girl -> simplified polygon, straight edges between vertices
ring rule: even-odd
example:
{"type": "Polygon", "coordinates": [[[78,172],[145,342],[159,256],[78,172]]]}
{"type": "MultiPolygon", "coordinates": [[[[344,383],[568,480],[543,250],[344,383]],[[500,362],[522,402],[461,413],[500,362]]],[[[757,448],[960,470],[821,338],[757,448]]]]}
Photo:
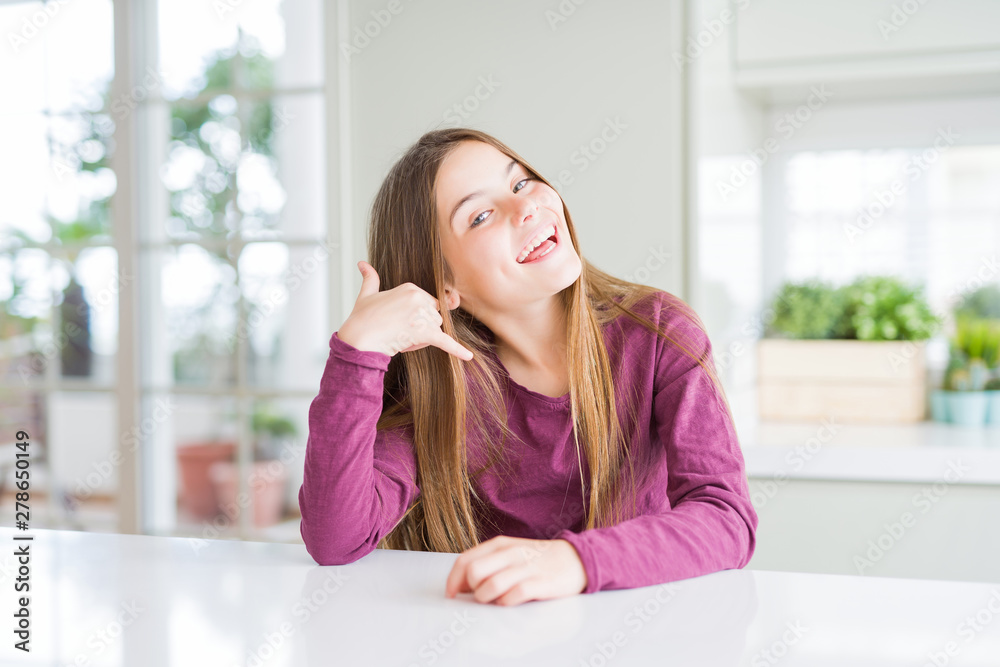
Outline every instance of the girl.
{"type": "Polygon", "coordinates": [[[319,565],[350,564],[378,547],[460,553],[445,583],[445,596],[471,592],[476,601],[507,605],[597,591],[647,586],[745,566],[753,554],[758,520],[750,501],[744,463],[726,398],[715,372],[709,339],[697,315],[680,299],[660,290],[615,278],[583,260],[570,215],[558,193],[513,150],[486,133],[460,128],[428,132],[394,164],[374,200],[368,239],[370,263],[358,262],[364,281],[351,314],[330,339],[330,354],[310,411],[303,483],[299,492],[302,538],[319,565]]]}

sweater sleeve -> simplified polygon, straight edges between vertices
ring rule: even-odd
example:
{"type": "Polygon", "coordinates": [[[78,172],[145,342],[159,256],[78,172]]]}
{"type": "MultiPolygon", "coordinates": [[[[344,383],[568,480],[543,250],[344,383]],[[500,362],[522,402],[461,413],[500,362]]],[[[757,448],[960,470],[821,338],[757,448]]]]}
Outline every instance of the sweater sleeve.
{"type": "Polygon", "coordinates": [[[321,565],[339,565],[353,562],[373,551],[380,540],[393,529],[419,495],[411,428],[376,431],[376,424],[381,414],[384,378],[391,356],[375,351],[362,351],[341,340],[335,331],[330,340],[330,353],[321,379],[319,392],[310,405],[308,418],[309,430],[306,448],[303,479],[298,495],[301,516],[300,531],[308,553],[321,565]]]}
{"type": "MultiPolygon", "coordinates": [[[[554,537],[571,542],[579,554],[589,581],[583,593],[648,586],[746,566],[754,551],[758,518],[750,500],[745,464],[735,430],[720,397],[707,373],[691,359],[686,365],[689,369],[677,375],[677,351],[668,364],[669,351],[665,353],[659,339],[653,405],[659,442],[652,446],[665,447],[666,489],[670,509],[662,513],[638,516],[613,526],[575,532],[565,529],[554,537]]],[[[711,347],[706,334],[695,331],[696,339],[711,362],[711,347]]]]}

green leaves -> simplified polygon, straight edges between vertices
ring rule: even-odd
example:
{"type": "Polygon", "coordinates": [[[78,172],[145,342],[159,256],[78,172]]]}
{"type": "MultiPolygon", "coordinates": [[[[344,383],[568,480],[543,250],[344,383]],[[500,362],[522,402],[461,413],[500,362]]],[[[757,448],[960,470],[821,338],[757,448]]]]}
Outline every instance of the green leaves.
{"type": "Polygon", "coordinates": [[[955,311],[955,330],[949,342],[949,364],[944,383],[946,389],[957,391],[974,391],[989,390],[997,387],[1000,376],[996,376],[1000,360],[1000,319],[983,317],[974,310],[963,308],[955,311]]]}
{"type": "Polygon", "coordinates": [[[836,337],[871,341],[886,340],[924,340],[931,337],[944,321],[932,313],[922,294],[922,289],[910,287],[897,278],[889,276],[860,277],[853,283],[843,288],[845,310],[835,330],[836,337]]]}
{"type": "Polygon", "coordinates": [[[833,331],[843,311],[842,293],[823,282],[810,280],[800,283],[786,283],[779,292],[773,304],[775,316],[769,327],[768,336],[795,338],[802,339],[823,339],[833,337],[833,331]]]}
{"type": "Polygon", "coordinates": [[[802,339],[853,339],[870,341],[889,340],[923,340],[929,338],[941,325],[942,319],[933,313],[922,295],[922,288],[909,286],[899,279],[891,276],[865,276],[846,286],[835,288],[825,282],[810,280],[798,283],[787,282],[777,294],[772,305],[775,316],[768,329],[768,336],[802,339]]]}

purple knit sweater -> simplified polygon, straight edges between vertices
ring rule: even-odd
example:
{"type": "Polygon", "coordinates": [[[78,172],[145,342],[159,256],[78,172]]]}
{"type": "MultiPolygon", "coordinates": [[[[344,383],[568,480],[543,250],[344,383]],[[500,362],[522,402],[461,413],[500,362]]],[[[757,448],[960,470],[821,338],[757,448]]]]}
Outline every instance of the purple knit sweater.
{"type": "MultiPolygon", "coordinates": [[[[637,515],[614,526],[585,530],[585,509],[570,416],[570,394],[554,398],[526,389],[504,373],[509,426],[527,445],[511,441],[510,462],[514,474],[504,475],[491,468],[475,484],[483,503],[475,503],[480,541],[499,535],[570,541],[580,555],[588,580],[584,593],[653,585],[746,566],[754,551],[758,518],[751,503],[740,443],[710,379],[691,357],[625,316],[603,329],[617,390],[635,392],[638,410],[638,428],[630,437],[637,492],[637,515]]],[[[419,495],[410,429],[375,432],[382,405],[383,379],[391,357],[379,352],[357,350],[333,333],[318,396],[311,403],[303,482],[299,492],[302,537],[308,552],[321,565],[349,564],[373,551],[419,495]]],[[[708,337],[676,312],[677,298],[663,291],[635,308],[663,326],[697,341],[696,351],[712,351],[708,337]]],[[[470,463],[479,461],[479,440],[471,429],[467,444],[470,463]]],[[[588,481],[589,467],[584,459],[583,474],[588,481]]]]}

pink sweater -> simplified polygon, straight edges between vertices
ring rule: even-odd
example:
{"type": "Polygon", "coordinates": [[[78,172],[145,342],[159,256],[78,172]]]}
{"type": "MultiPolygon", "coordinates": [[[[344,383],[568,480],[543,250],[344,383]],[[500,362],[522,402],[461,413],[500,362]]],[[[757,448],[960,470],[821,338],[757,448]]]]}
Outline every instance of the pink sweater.
{"type": "MultiPolygon", "coordinates": [[[[616,383],[630,382],[637,395],[640,428],[631,437],[639,516],[610,527],[584,530],[585,512],[572,432],[569,394],[557,398],[530,391],[505,375],[509,427],[527,443],[510,452],[514,474],[505,481],[491,469],[480,477],[476,490],[486,502],[476,506],[482,542],[499,534],[539,539],[566,539],[580,555],[589,581],[584,593],[653,585],[745,566],[753,555],[758,518],[750,501],[745,466],[737,436],[707,375],[690,357],[625,316],[603,330],[616,383]]],[[[302,518],[300,529],[307,551],[321,565],[349,564],[373,551],[418,496],[415,459],[407,432],[375,432],[382,405],[383,379],[391,357],[379,352],[358,350],[333,334],[318,396],[311,403],[303,482],[298,495],[302,518]]],[[[680,329],[710,351],[709,338],[674,311],[662,307],[677,298],[662,291],[637,308],[657,321],[666,317],[668,330],[680,329]]],[[[475,434],[469,433],[469,461],[477,461],[475,434]]],[[[584,479],[590,469],[583,460],[584,479]]]]}

